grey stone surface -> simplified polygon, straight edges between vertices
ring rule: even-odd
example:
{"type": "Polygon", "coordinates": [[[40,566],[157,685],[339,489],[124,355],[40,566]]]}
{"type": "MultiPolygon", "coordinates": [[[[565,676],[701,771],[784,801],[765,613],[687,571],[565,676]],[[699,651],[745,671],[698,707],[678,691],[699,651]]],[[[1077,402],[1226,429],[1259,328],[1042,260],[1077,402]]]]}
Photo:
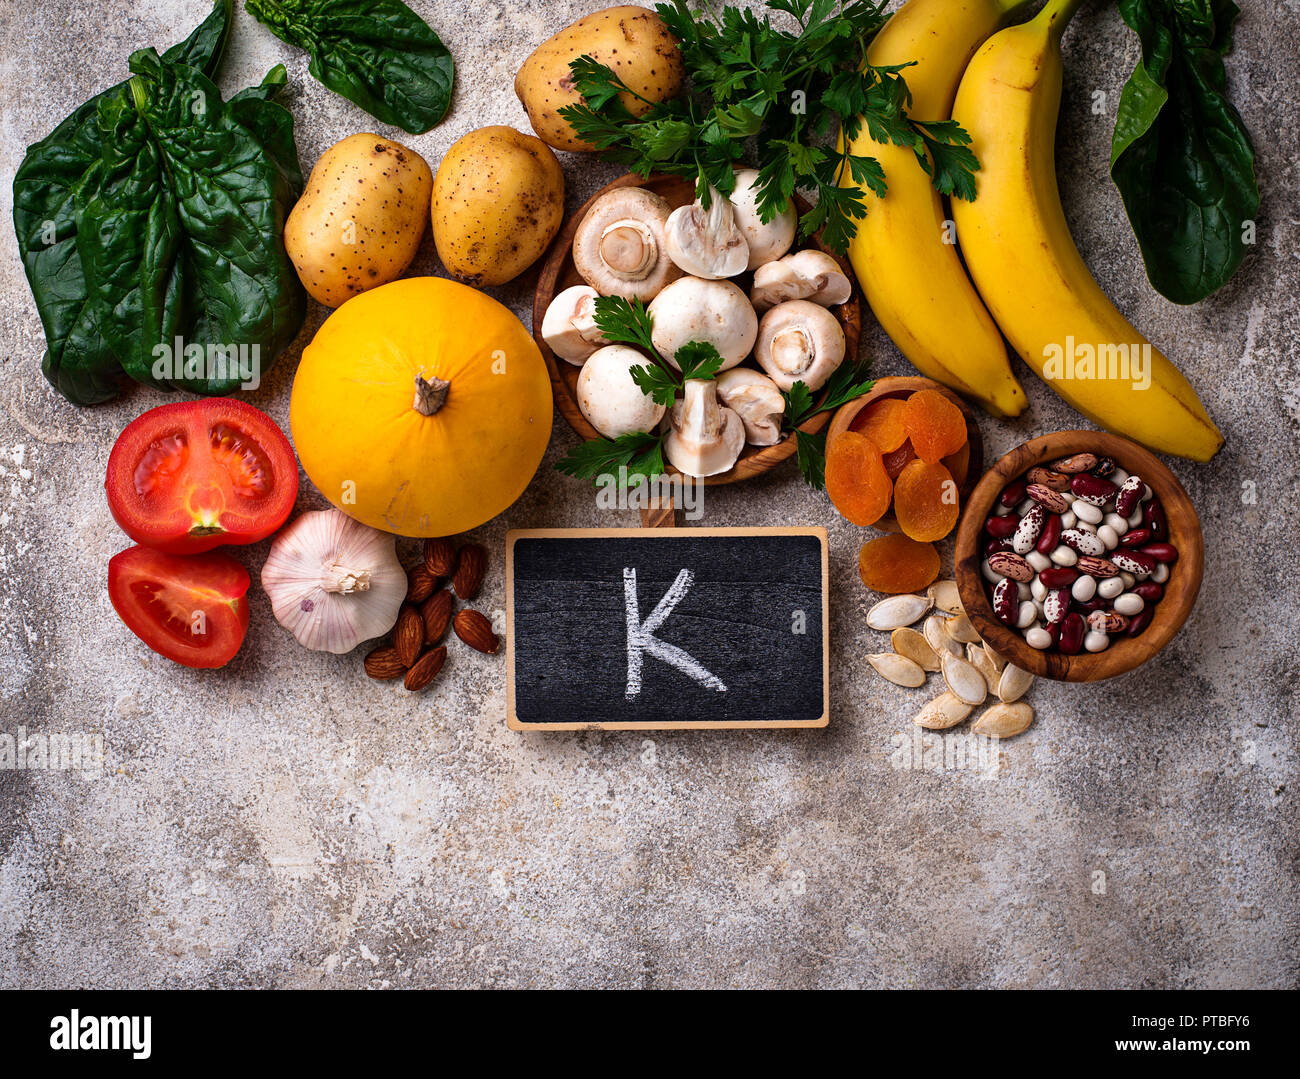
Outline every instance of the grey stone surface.
{"type": "MultiPolygon", "coordinates": [[[[1117,304],[1190,375],[1228,439],[1212,465],[1171,464],[1203,514],[1209,567],[1199,605],[1183,634],[1142,671],[1098,686],[1035,685],[1035,727],[1003,747],[997,776],[893,767],[895,733],[908,731],[919,694],[882,683],[860,659],[882,646],[863,621],[870,598],[855,577],[861,531],[846,524],[787,467],[752,483],[710,492],[706,524],[826,524],[832,550],[833,723],[821,733],[518,735],[504,726],[504,661],[457,651],[439,690],[417,697],[363,678],[358,654],[337,658],[304,652],[279,627],[255,584],[251,633],[240,656],[222,673],[189,672],[152,655],[116,620],[103,589],[107,560],[126,544],[102,498],[103,469],[116,432],[163,397],[143,390],[109,406],[77,410],[48,389],[38,370],[42,339],[8,224],[0,234],[0,731],[100,732],[107,748],[103,775],[0,771],[0,986],[1044,986],[1295,987],[1300,971],[1296,542],[1300,394],[1296,83],[1297,4],[1247,5],[1230,65],[1233,90],[1255,136],[1263,198],[1257,246],[1233,284],[1199,307],[1175,308],[1151,291],[1106,167],[1116,98],[1138,49],[1111,5],[1089,5],[1066,36],[1068,78],[1058,150],[1067,212],[1085,257],[1117,304]],[[1258,504],[1242,505],[1243,482],[1256,484],[1258,504]],[[1095,90],[1108,94],[1103,116],[1090,112],[1095,90]]],[[[0,6],[0,216],[9,221],[12,174],[28,145],[92,92],[121,77],[131,48],[175,41],[208,10],[205,1],[59,3],[0,6]]],[[[432,134],[401,138],[434,163],[454,138],[481,124],[528,125],[511,89],[514,69],[533,46],[595,3],[426,2],[418,3],[460,62],[455,109],[432,134]]],[[[288,63],[304,164],[337,139],[375,123],[307,77],[305,61],[240,12],[223,88],[250,85],[277,59],[288,63]]],[[[575,439],[558,418],[549,458],[518,505],[477,533],[493,554],[483,605],[503,606],[502,543],[507,527],[635,524],[596,512],[591,493],[550,466],[575,439]]],[[[1016,423],[982,422],[992,455],[1038,433],[1085,424],[1018,363],[1032,406],[1016,423]]],[[[298,344],[251,399],[284,423],[296,354],[324,315],[315,306],[298,344]]],[[[566,158],[571,208],[617,170],[566,158]]],[[[874,324],[863,342],[880,375],[910,368],[874,324]]],[[[495,293],[526,317],[532,278],[495,293]]],[[[235,550],[256,575],[267,547],[235,550]]],[[[428,242],[416,269],[438,272],[428,242]]],[[[305,484],[299,509],[323,504],[305,484]]]]}

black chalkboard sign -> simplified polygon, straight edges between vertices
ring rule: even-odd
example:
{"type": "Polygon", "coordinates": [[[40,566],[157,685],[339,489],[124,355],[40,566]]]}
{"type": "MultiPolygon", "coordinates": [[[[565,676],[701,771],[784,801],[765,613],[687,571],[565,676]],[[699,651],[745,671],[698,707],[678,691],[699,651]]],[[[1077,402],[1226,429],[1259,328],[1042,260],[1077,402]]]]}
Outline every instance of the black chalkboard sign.
{"type": "Polygon", "coordinates": [[[824,528],[519,530],[507,534],[507,607],[508,725],[518,730],[820,727],[828,723],[828,664],[827,537],[824,528]]]}

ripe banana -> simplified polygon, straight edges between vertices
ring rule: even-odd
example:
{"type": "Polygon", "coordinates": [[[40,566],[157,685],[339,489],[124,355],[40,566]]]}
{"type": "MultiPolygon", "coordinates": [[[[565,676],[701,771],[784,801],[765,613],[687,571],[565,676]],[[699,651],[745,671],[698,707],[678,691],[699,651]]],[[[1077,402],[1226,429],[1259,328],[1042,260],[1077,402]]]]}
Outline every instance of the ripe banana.
{"type": "MultiPolygon", "coordinates": [[[[864,127],[851,143],[851,153],[875,157],[884,169],[888,190],[883,197],[873,200],[849,248],[849,258],[873,313],[901,351],[919,371],[980,402],[989,412],[1001,416],[1017,416],[1026,406],[1025,393],[1012,374],[1004,341],[962,266],[938,193],[910,149],[874,141],[864,127]]],[[[919,120],[947,120],[962,71],[980,44],[1025,0],[910,0],[891,17],[868,48],[867,61],[875,66],[916,62],[902,73],[913,99],[908,113],[919,120]]]]}
{"type": "Polygon", "coordinates": [[[1120,314],[1093,279],[1072,240],[1061,205],[1054,164],[1054,137],[1062,86],[1061,34],[1081,0],[1050,0],[1032,21],[997,32],[976,54],[962,77],[952,115],[972,136],[972,148],[981,162],[975,201],[952,203],[959,244],[980,294],[1013,347],[1061,397],[1099,426],[1131,437],[1154,450],[1197,460],[1210,460],[1224,440],[1183,375],[1120,314]]]}

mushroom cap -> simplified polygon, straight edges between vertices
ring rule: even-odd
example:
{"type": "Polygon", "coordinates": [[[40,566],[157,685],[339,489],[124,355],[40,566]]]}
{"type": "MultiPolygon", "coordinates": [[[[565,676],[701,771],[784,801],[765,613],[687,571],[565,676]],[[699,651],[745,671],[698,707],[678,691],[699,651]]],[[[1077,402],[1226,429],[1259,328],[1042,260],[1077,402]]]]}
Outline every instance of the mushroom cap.
{"type": "Polygon", "coordinates": [[[738,367],[721,373],[716,380],[718,397],[722,404],[739,415],[743,423],[746,441],[752,445],[767,446],[776,444],[782,437],[781,428],[785,410],[785,402],[776,383],[765,374],[747,367],[738,367]]]}
{"type": "Polygon", "coordinates": [[[577,380],[576,395],[580,410],[600,434],[608,438],[617,438],[625,434],[651,431],[664,416],[666,409],[643,392],[629,373],[633,366],[650,366],[652,361],[636,349],[623,345],[608,345],[594,352],[583,366],[577,380]]]}
{"type": "Polygon", "coordinates": [[[797,222],[797,216],[793,203],[788,200],[784,208],[769,222],[762,221],[758,211],[756,184],[759,174],[755,169],[737,169],[735,173],[735,186],[730,198],[736,222],[746,237],[749,249],[748,269],[752,270],[785,254],[793,244],[797,222]]]}
{"type": "Polygon", "coordinates": [[[808,248],[785,256],[777,261],[767,263],[755,269],[750,295],[751,300],[757,311],[763,311],[779,303],[797,299],[806,299],[827,307],[844,303],[851,297],[852,284],[840,265],[831,255],[815,248],[808,248]]]}
{"type": "Polygon", "coordinates": [[[803,381],[812,392],[820,389],[845,358],[845,337],[838,320],[828,309],[807,300],[794,300],[777,304],[762,317],[755,349],[755,359],[781,390],[790,390],[796,381],[803,381]]]}
{"type": "Polygon", "coordinates": [[[641,187],[630,186],[615,189],[600,197],[587,212],[575,233],[572,249],[574,264],[580,276],[602,296],[616,296],[648,302],[669,282],[681,276],[681,271],[668,256],[664,229],[671,210],[669,203],[658,195],[641,187]]]}
{"type": "Polygon", "coordinates": [[[721,279],[733,277],[745,271],[749,255],[747,239],[737,224],[731,203],[715,189],[710,188],[710,207],[705,211],[699,199],[672,212],[666,223],[666,243],[669,256],[677,266],[688,274],[705,279],[721,279]]]}
{"type": "Polygon", "coordinates": [[[649,304],[648,310],[652,319],[652,341],[660,355],[676,368],[675,354],[679,348],[692,340],[712,343],[724,359],[722,370],[737,366],[751,353],[758,333],[758,316],[743,291],[731,281],[683,277],[671,283],[649,304]]]}
{"type": "Polygon", "coordinates": [[[595,289],[585,285],[569,287],[556,295],[548,306],[542,321],[542,337],[549,348],[558,356],[570,363],[580,366],[590,355],[607,342],[595,323],[594,301],[599,296],[595,289]]]}
{"type": "Polygon", "coordinates": [[[715,475],[726,471],[734,465],[744,445],[745,437],[743,422],[737,413],[719,404],[714,380],[686,380],[683,397],[672,407],[671,428],[664,441],[664,452],[669,462],[684,474],[699,478],[715,475]]]}

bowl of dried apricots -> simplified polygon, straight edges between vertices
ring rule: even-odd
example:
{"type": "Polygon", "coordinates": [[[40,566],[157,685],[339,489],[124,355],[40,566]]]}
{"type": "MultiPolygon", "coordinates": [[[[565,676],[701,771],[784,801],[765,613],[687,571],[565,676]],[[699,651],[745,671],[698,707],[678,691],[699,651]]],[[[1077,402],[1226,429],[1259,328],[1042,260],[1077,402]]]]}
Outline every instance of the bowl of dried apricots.
{"type": "Polygon", "coordinates": [[[888,377],[877,380],[870,392],[841,407],[833,418],[827,437],[826,490],[838,512],[852,523],[890,533],[864,544],[860,558],[861,575],[868,588],[885,593],[912,592],[925,588],[939,575],[940,561],[933,544],[949,535],[956,527],[962,506],[983,469],[983,445],[975,415],[958,396],[935,381],[919,377],[888,377]]]}

